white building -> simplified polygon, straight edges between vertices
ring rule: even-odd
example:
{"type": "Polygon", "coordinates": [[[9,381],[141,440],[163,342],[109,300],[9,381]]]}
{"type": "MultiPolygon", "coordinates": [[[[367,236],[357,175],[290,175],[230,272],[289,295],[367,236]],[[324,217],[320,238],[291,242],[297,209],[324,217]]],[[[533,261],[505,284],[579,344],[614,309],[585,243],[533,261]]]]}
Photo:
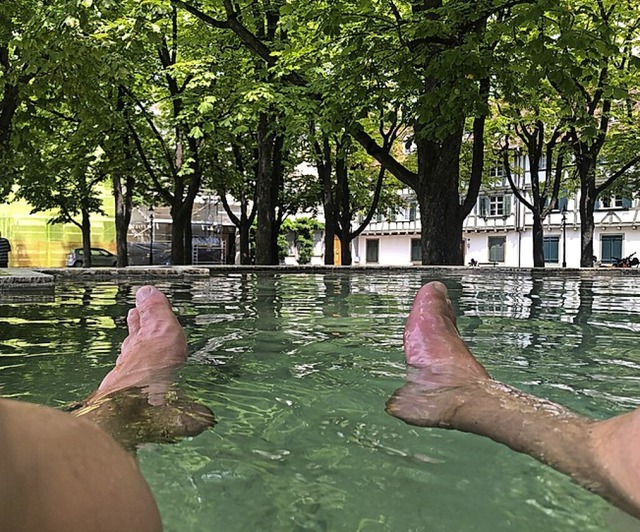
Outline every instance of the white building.
{"type": "MultiPolygon", "coordinates": [[[[463,223],[463,234],[466,265],[472,260],[482,263],[516,267],[533,267],[533,215],[513,194],[505,177],[497,168],[493,170],[495,186],[482,188],[476,206],[463,223]]],[[[421,263],[420,228],[420,216],[416,202],[409,196],[405,212],[391,220],[377,218],[353,243],[353,261],[361,264],[408,265],[421,263]]],[[[640,203],[636,200],[614,196],[600,198],[596,205],[595,215],[594,254],[597,260],[606,264],[640,250],[640,203]]],[[[547,267],[580,267],[580,223],[577,195],[561,193],[556,208],[543,221],[545,263],[547,267]]],[[[514,176],[526,196],[531,184],[527,171],[520,176],[514,176]]]]}

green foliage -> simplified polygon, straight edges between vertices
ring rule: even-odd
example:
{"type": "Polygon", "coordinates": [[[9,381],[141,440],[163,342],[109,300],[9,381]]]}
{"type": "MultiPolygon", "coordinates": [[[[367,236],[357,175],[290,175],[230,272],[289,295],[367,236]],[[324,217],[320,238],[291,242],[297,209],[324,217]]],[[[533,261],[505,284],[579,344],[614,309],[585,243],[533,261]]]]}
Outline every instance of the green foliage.
{"type": "MultiPolygon", "coordinates": [[[[605,0],[510,2],[504,11],[488,1],[429,2],[431,9],[415,9],[415,2],[294,0],[266,3],[236,3],[242,23],[268,45],[277,61],[267,66],[227,30],[208,26],[181,8],[173,26],[170,0],[120,1],[11,0],[0,3],[0,190],[19,178],[19,194],[33,202],[34,208],[49,208],[55,197],[70,214],[80,208],[101,209],[93,185],[119,172],[138,177],[140,202],[154,189],[164,191],[164,202],[183,200],[190,181],[201,170],[207,186],[249,203],[253,202],[257,164],[256,132],[260,114],[269,113],[272,131],[285,137],[283,182],[278,188],[280,216],[315,209],[323,192],[313,175],[294,171],[300,162],[312,160],[308,140],[310,119],[330,138],[340,138],[358,120],[379,142],[378,125],[400,124],[398,142],[430,140],[434,146],[463,123],[470,132],[471,118],[487,110],[492,114],[488,151],[492,161],[507,136],[516,145],[515,129],[543,120],[547,136],[554,128],[573,132],[588,147],[602,140],[601,117],[611,117],[596,172],[602,181],[639,153],[637,2],[624,3],[605,0]],[[479,95],[479,79],[489,76],[492,81],[490,108],[479,95]],[[146,162],[132,148],[129,127],[137,131],[146,162]],[[304,76],[305,84],[290,82],[295,75],[304,76]],[[122,88],[128,94],[124,105],[118,96],[122,88]]],[[[361,148],[351,143],[343,148],[349,171],[350,211],[355,214],[368,211],[378,170],[361,148]]],[[[386,175],[379,211],[392,213],[400,207],[399,180],[386,175]]],[[[215,20],[225,21],[224,3],[206,0],[196,4],[215,20]]],[[[426,172],[414,152],[404,157],[395,147],[393,153],[410,173],[426,172]]],[[[470,143],[462,148],[460,189],[464,191],[471,171],[470,143]]],[[[634,165],[619,186],[626,191],[639,187],[634,165]]]]}
{"type": "Polygon", "coordinates": [[[286,235],[292,235],[294,244],[297,250],[299,264],[306,264],[310,263],[313,252],[314,238],[316,232],[324,229],[324,225],[314,218],[306,217],[288,218],[282,223],[278,239],[279,255],[282,260],[289,254],[289,242],[286,235]]]}

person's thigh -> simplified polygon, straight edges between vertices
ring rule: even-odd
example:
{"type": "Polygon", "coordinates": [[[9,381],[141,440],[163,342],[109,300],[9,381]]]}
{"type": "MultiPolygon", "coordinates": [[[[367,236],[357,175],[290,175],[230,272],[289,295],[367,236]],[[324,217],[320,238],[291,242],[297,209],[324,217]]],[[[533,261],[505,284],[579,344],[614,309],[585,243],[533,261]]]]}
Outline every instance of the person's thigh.
{"type": "Polygon", "coordinates": [[[108,435],[92,423],[46,407],[19,402],[0,399],[0,521],[4,529],[16,532],[37,530],[43,532],[64,530],[68,532],[83,531],[158,531],[162,529],[159,513],[152,495],[133,458],[108,435]]]}

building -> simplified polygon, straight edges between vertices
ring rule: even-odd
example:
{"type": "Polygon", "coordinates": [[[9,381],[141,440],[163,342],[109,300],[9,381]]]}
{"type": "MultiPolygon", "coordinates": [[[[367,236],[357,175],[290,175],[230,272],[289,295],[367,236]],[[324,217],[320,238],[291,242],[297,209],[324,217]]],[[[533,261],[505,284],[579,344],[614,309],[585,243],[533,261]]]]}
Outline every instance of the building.
{"type": "MultiPolygon", "coordinates": [[[[236,229],[219,202],[208,196],[200,196],[196,198],[192,215],[192,264],[233,264],[235,260],[236,238],[236,229]]],[[[171,230],[172,222],[169,207],[138,206],[134,208],[128,234],[130,264],[168,264],[171,256],[171,230]],[[151,246],[153,249],[153,259],[149,258],[151,246]]]]}
{"type": "MultiPolygon", "coordinates": [[[[80,228],[72,223],[60,224],[52,224],[48,221],[57,214],[54,210],[44,212],[32,213],[32,206],[21,200],[8,204],[0,204],[0,233],[10,241],[12,248],[9,258],[9,267],[61,267],[65,265],[68,253],[75,248],[82,247],[82,236],[80,228]]],[[[94,214],[91,218],[92,247],[100,247],[115,252],[115,227],[113,216],[94,214]]],[[[113,212],[114,199],[106,193],[103,198],[105,211],[113,212]]]]}
{"type": "MultiPolygon", "coordinates": [[[[65,267],[67,256],[72,249],[82,247],[82,236],[80,228],[73,223],[59,224],[48,223],[57,214],[55,210],[33,213],[30,205],[23,201],[17,201],[10,204],[0,204],[0,233],[10,241],[12,248],[9,258],[9,267],[65,267]]],[[[234,263],[236,229],[220,205],[208,197],[198,197],[194,209],[192,219],[193,247],[194,253],[192,260],[196,264],[234,263]]],[[[166,264],[170,257],[171,220],[168,207],[151,208],[144,206],[134,208],[128,235],[130,264],[166,264]],[[153,261],[149,257],[149,249],[153,246],[153,261]]],[[[101,194],[105,215],[91,214],[91,247],[104,248],[112,253],[116,252],[115,206],[112,194],[106,187],[101,194]]]]}
{"type": "MultiPolygon", "coordinates": [[[[466,264],[473,260],[479,263],[517,267],[533,267],[533,215],[514,195],[500,167],[490,170],[492,185],[483,187],[473,210],[463,223],[463,242],[466,264]]],[[[353,254],[355,261],[361,264],[408,265],[421,263],[420,215],[415,198],[409,191],[405,191],[407,205],[404,211],[392,219],[378,218],[353,242],[353,254]]],[[[636,199],[614,196],[599,198],[595,212],[594,255],[601,264],[609,264],[636,251],[640,254],[640,203],[636,199]]],[[[581,251],[579,207],[577,193],[560,192],[556,207],[543,221],[545,265],[549,267],[579,267],[581,251]]],[[[530,180],[525,158],[518,163],[526,170],[514,178],[525,197],[530,189],[530,180]]],[[[541,171],[546,167],[541,160],[541,171]]]]}

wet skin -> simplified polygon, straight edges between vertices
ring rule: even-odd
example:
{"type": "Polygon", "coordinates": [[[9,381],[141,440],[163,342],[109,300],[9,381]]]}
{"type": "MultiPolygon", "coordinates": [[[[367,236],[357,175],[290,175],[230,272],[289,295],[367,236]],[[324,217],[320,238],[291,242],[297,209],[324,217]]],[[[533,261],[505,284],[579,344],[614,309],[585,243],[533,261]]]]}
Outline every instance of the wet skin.
{"type": "Polygon", "coordinates": [[[130,310],[127,317],[129,334],[124,341],[114,367],[105,377],[95,392],[76,407],[72,413],[76,416],[91,420],[107,432],[126,448],[132,451],[139,443],[154,442],[172,442],[182,437],[197,435],[215,423],[213,413],[206,407],[194,402],[184,395],[174,386],[175,373],[187,360],[187,344],[184,332],[176,317],[166,296],[153,286],[143,286],[136,292],[136,307],[130,310]]]}
{"type": "Polygon", "coordinates": [[[405,355],[408,367],[407,384],[395,392],[387,403],[387,412],[411,425],[454,429],[484,435],[517,451],[526,453],[568,475],[577,482],[635,517],[640,517],[640,409],[603,421],[595,421],[575,414],[552,402],[529,395],[492,379],[486,370],[474,357],[458,333],[455,316],[444,285],[434,281],[422,287],[416,297],[405,327],[404,340],[405,355]]]}
{"type": "Polygon", "coordinates": [[[115,365],[92,395],[70,414],[22,402],[0,399],[0,528],[14,532],[59,532],[112,531],[153,532],[162,530],[160,516],[153,497],[132,456],[125,449],[132,451],[138,443],[152,441],[174,441],[181,437],[198,434],[214,423],[213,412],[183,396],[173,385],[176,370],[186,361],[187,347],[184,333],[166,297],[153,286],[139,288],[136,297],[136,306],[127,316],[129,331],[115,365]]]}

